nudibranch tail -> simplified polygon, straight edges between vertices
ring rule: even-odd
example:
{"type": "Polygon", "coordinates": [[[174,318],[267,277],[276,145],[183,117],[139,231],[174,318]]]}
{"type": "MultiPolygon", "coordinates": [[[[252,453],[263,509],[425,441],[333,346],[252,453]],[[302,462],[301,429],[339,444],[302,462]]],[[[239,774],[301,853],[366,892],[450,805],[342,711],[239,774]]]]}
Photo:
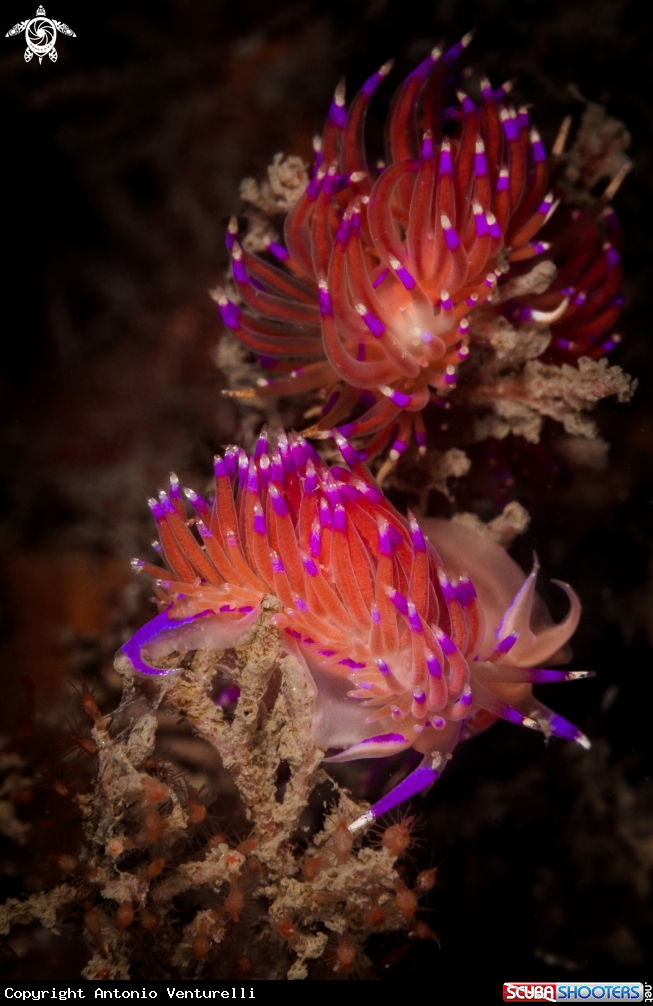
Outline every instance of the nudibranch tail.
{"type": "Polygon", "coordinates": [[[494,90],[487,79],[482,80],[480,105],[462,91],[463,76],[456,64],[471,39],[470,34],[446,52],[435,48],[399,87],[391,104],[387,129],[387,160],[380,171],[369,166],[363,130],[369,102],[393,65],[388,62],[368,79],[346,110],[343,86],[337,88],[307,188],[285,218],[285,248],[271,241],[266,248],[274,262],[247,251],[239,241],[237,221],[230,223],[227,235],[238,305],[221,290],[215,294],[225,326],[266,361],[289,371],[288,377],[229,394],[252,397],[327,389],[327,406],[306,435],[315,436],[339,424],[346,437],[366,437],[368,458],[390,445],[391,460],[395,462],[413,439],[423,449],[426,435],[419,414],[429,401],[442,402],[457,386],[459,370],[471,353],[470,316],[487,310],[514,323],[538,323],[552,326],[545,362],[561,363],[605,356],[619,339],[612,329],[622,306],[618,224],[608,205],[625,172],[582,211],[562,205],[556,175],[567,131],[563,130],[549,158],[527,109],[516,107],[507,86],[494,90]],[[556,265],[543,292],[510,293],[510,283],[546,262],[556,265]],[[363,414],[345,423],[357,405],[363,405],[363,414]]]}
{"type": "Polygon", "coordinates": [[[159,551],[169,570],[136,561],[134,567],[151,573],[163,610],[121,648],[136,673],[151,675],[176,673],[180,668],[157,667],[162,658],[191,649],[225,649],[243,642],[258,620],[264,595],[275,595],[281,609],[272,617],[286,651],[301,661],[315,697],[313,740],[335,763],[388,756],[412,748],[423,754],[423,765],[380,803],[384,808],[418,791],[438,776],[459,740],[497,718],[588,745],[578,730],[533,698],[532,684],[586,677],[588,672],[560,672],[536,667],[557,655],[576,627],[581,607],[572,589],[561,583],[571,601],[569,615],[554,627],[535,591],[537,565],[527,578],[500,548],[475,533],[443,521],[418,522],[412,514],[402,517],[382,494],[360,456],[337,430],[333,432],[344,463],[329,467],[303,437],[280,430],[273,436],[263,429],[253,455],[234,447],[215,458],[215,496],[211,507],[193,490],[184,490],[197,515],[187,520],[176,479],[151,507],[159,530],[159,551]]]}

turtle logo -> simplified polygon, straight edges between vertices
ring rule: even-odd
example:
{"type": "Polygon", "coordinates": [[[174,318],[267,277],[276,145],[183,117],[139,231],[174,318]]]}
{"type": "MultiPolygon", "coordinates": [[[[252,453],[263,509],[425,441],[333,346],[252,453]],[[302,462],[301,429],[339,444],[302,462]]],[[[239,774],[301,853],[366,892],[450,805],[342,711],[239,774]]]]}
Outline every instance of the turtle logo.
{"type": "Polygon", "coordinates": [[[40,64],[45,55],[49,55],[51,61],[56,62],[58,56],[55,46],[57,31],[69,36],[76,37],[75,33],[65,24],[45,16],[45,9],[39,5],[34,18],[17,23],[7,32],[5,37],[17,35],[24,31],[27,45],[24,55],[25,61],[28,62],[37,54],[40,64]]]}

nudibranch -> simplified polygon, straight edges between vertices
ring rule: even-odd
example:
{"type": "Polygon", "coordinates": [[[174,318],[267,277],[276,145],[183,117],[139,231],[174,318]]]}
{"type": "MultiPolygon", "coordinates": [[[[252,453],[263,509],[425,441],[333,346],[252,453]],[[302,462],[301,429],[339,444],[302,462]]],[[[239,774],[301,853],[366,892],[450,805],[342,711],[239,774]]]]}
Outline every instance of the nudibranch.
{"type": "Polygon", "coordinates": [[[274,445],[263,430],[253,455],[235,446],[215,458],[215,499],[211,506],[193,490],[183,490],[196,514],[187,520],[177,478],[150,505],[160,533],[158,548],[167,570],[136,559],[133,566],[153,576],[162,611],[122,646],[135,672],[146,675],[175,674],[152,663],[165,654],[197,648],[225,649],[242,643],[258,618],[264,596],[275,595],[281,609],[274,617],[285,649],[302,663],[315,700],[313,728],[314,743],[331,754],[330,763],[382,757],[413,748],[423,756],[422,764],[369,812],[358,828],[436,780],[458,741],[499,719],[590,746],[581,731],[533,698],[532,684],[586,678],[590,672],[542,669],[540,665],[558,661],[580,618],[580,603],[572,588],[560,582],[571,606],[563,622],[554,625],[535,591],[537,565],[527,577],[500,547],[478,533],[449,521],[404,519],[386,499],[359,455],[337,431],[333,433],[345,464],[329,467],[301,435],[278,432],[274,445]]]}
{"type": "Polygon", "coordinates": [[[261,377],[257,387],[226,393],[244,397],[288,394],[326,388],[326,402],[321,419],[303,433],[308,436],[326,435],[336,425],[346,437],[365,438],[365,458],[371,458],[393,440],[392,450],[397,458],[413,438],[423,454],[427,442],[422,411],[429,400],[439,403],[456,388],[460,366],[471,356],[470,315],[489,304],[512,323],[533,322],[551,326],[552,336],[544,362],[573,363],[580,357],[601,358],[620,340],[612,329],[621,308],[618,224],[609,204],[627,168],[616,176],[601,197],[578,209],[561,205],[555,177],[569,124],[565,123],[549,157],[526,109],[514,107],[508,84],[496,90],[483,78],[479,105],[460,89],[464,77],[456,64],[471,39],[471,34],[445,52],[435,48],[401,85],[392,99],[387,127],[386,162],[372,167],[365,152],[365,117],[373,95],[392,67],[389,61],[368,79],[347,109],[342,85],[336,90],[306,190],[285,218],[285,246],[270,240],[266,256],[250,253],[239,239],[237,221],[230,223],[227,237],[237,298],[231,300],[223,289],[215,291],[224,324],[258,355],[264,367],[288,372],[277,382],[261,377]],[[508,284],[547,260],[555,264],[558,273],[543,292],[512,296],[508,284]]]}

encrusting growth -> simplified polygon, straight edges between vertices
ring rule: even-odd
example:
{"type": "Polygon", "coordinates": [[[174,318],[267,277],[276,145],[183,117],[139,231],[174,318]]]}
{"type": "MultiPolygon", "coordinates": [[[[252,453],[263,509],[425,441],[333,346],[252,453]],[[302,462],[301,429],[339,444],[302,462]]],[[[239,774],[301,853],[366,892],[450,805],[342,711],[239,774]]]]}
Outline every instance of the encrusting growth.
{"type": "MultiPolygon", "coordinates": [[[[282,380],[259,379],[255,387],[228,393],[247,398],[326,389],[326,405],[305,436],[325,436],[336,425],[345,436],[364,439],[364,456],[369,459],[390,444],[395,461],[413,438],[423,452],[427,435],[422,412],[429,402],[443,404],[457,387],[461,365],[470,362],[468,387],[460,387],[458,398],[491,407],[502,394],[488,374],[474,375],[474,349],[522,343],[524,361],[536,356],[552,366],[605,357],[619,339],[613,328],[622,306],[618,223],[608,204],[630,166],[625,160],[603,194],[580,208],[564,204],[556,183],[570,121],[565,123],[549,157],[526,109],[513,106],[507,85],[496,90],[483,78],[480,106],[459,88],[463,79],[457,63],[472,37],[468,35],[446,52],[436,49],[404,80],[392,99],[387,128],[386,162],[373,170],[365,153],[364,132],[367,109],[375,91],[391,70],[391,61],[368,79],[347,109],[342,85],[336,90],[321,140],[316,145],[316,162],[304,190],[285,215],[284,244],[262,237],[266,258],[247,249],[233,219],[226,239],[232,258],[233,296],[221,289],[214,291],[225,326],[257,354],[264,368],[289,372],[282,380]],[[353,409],[363,414],[347,422],[353,409]]],[[[521,386],[512,390],[513,399],[528,399],[521,386]]]]}

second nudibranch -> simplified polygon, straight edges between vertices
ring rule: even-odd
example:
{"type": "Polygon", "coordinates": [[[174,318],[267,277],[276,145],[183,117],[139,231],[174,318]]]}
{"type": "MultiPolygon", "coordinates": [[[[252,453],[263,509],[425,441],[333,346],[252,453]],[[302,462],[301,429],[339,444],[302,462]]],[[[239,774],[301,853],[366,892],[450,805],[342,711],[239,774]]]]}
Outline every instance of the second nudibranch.
{"type": "Polygon", "coordinates": [[[325,391],[323,414],[305,435],[320,436],[336,425],[346,437],[364,438],[367,459],[390,445],[390,459],[398,459],[413,438],[423,452],[427,435],[422,413],[429,400],[441,406],[457,384],[460,369],[475,348],[471,338],[475,310],[490,311],[495,320],[553,326],[544,362],[575,364],[581,356],[599,359],[619,341],[613,328],[622,306],[618,223],[608,206],[628,167],[619,172],[603,194],[581,211],[561,205],[556,178],[568,122],[548,157],[527,110],[513,105],[507,85],[495,90],[484,77],[479,104],[458,88],[464,81],[457,63],[471,38],[470,34],[446,52],[435,48],[398,88],[389,110],[385,164],[371,166],[365,147],[365,119],[372,96],[391,70],[391,61],[368,79],[347,109],[342,85],[336,90],[307,187],[285,219],[284,244],[268,241],[269,259],[246,249],[234,219],[226,232],[236,298],[219,289],[215,294],[225,326],[258,355],[263,368],[288,372],[286,377],[274,381],[261,377],[255,388],[226,392],[241,397],[325,391]],[[556,268],[548,289],[511,294],[515,279],[545,263],[556,268]],[[357,405],[364,414],[350,418],[357,405]]]}
{"type": "Polygon", "coordinates": [[[173,475],[169,490],[149,502],[160,534],[158,548],[166,569],[134,559],[135,568],[152,574],[162,611],[122,646],[136,673],[152,676],[177,672],[155,666],[162,655],[200,648],[222,650],[242,643],[258,620],[264,596],[275,595],[282,610],[273,617],[287,652],[301,661],[314,696],[313,741],[336,762],[383,757],[412,748],[423,755],[422,765],[370,811],[374,817],[436,780],[459,740],[500,719],[589,746],[582,732],[534,698],[532,684],[587,677],[589,673],[541,668],[542,663],[558,662],[580,618],[580,602],[571,587],[560,583],[571,605],[565,620],[555,626],[535,591],[537,567],[526,577],[505,551],[482,535],[449,521],[403,518],[383,495],[356,451],[334,430],[344,464],[329,467],[300,435],[279,431],[273,444],[264,430],[252,455],[235,446],[215,458],[215,497],[211,506],[193,490],[183,490],[196,515],[188,520],[177,480],[173,475]]]}

